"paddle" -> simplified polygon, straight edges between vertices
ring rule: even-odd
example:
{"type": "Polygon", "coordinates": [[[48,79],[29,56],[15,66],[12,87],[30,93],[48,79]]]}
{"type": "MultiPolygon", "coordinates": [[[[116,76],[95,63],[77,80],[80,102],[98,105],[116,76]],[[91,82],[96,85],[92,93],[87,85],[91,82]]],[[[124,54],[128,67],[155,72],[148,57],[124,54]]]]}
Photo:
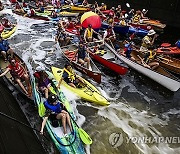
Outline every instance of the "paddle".
{"type": "MultiPolygon", "coordinates": [[[[9,119],[14,121],[27,127],[36,131],[40,133],[40,131],[35,128],[31,127],[31,126],[24,123],[10,116],[5,114],[6,113],[0,112],[0,116],[1,115],[9,119]]],[[[43,136],[48,140],[49,140],[44,134],[43,136]]]]}
{"type": "MultiPolygon", "coordinates": [[[[92,144],[92,140],[88,134],[81,128],[80,128],[69,112],[66,108],[65,109],[68,113],[72,120],[78,128],[78,130],[80,137],[83,142],[83,143],[89,145],[87,144],[92,144]]],[[[59,91],[53,82],[52,85],[56,93],[59,95],[59,91]]]]}

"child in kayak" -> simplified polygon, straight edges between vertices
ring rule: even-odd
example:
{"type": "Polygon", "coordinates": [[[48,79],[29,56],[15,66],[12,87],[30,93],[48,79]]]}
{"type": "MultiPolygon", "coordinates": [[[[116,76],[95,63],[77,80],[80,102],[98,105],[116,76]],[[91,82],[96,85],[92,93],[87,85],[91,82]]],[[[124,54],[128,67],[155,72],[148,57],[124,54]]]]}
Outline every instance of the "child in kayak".
{"type": "Polygon", "coordinates": [[[60,119],[62,120],[62,124],[64,131],[65,137],[67,134],[66,121],[68,124],[71,132],[73,131],[72,128],[71,122],[70,119],[69,113],[64,110],[64,105],[60,102],[57,100],[57,96],[53,95],[51,96],[49,96],[47,100],[44,103],[44,105],[46,109],[46,111],[43,122],[42,123],[40,133],[43,134],[44,127],[48,119],[48,118],[52,121],[56,120],[60,120],[60,119]]]}
{"type": "Polygon", "coordinates": [[[51,85],[51,79],[48,78],[48,76],[45,71],[41,66],[39,66],[36,68],[36,72],[33,74],[36,80],[36,86],[37,90],[40,90],[40,92],[44,93],[46,99],[47,97],[48,99],[49,92],[50,90],[49,89],[51,85]]]}

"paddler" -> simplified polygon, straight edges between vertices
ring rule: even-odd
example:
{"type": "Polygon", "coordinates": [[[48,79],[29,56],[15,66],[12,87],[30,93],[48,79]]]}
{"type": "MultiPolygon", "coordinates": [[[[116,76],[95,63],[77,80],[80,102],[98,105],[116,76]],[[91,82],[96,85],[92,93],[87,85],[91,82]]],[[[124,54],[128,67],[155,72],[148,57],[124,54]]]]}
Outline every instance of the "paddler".
{"type": "Polygon", "coordinates": [[[52,95],[50,96],[49,96],[47,100],[44,103],[44,105],[46,109],[45,115],[42,123],[41,126],[40,134],[42,134],[43,136],[44,128],[46,123],[48,119],[48,117],[51,122],[52,122],[52,126],[54,127],[58,127],[58,120],[61,120],[62,121],[62,125],[64,130],[64,134],[65,138],[67,136],[67,132],[66,123],[68,123],[71,133],[73,131],[70,119],[69,113],[65,111],[65,106],[58,100],[56,95],[52,95]]]}
{"type": "Polygon", "coordinates": [[[143,65],[143,66],[151,69],[154,70],[159,66],[159,63],[154,60],[156,56],[156,50],[153,46],[149,46],[151,47],[148,47],[148,51],[145,55],[141,60],[141,62],[143,65]]]}
{"type": "Polygon", "coordinates": [[[81,84],[85,85],[84,81],[83,80],[80,76],[76,76],[76,75],[71,66],[68,62],[66,65],[65,63],[65,65],[62,77],[61,78],[58,83],[57,88],[60,88],[60,86],[63,80],[69,85],[74,88],[80,87],[78,86],[81,84]]]}
{"type": "Polygon", "coordinates": [[[107,5],[106,5],[103,3],[101,3],[101,6],[99,8],[100,11],[104,11],[107,10],[107,5]]]}
{"type": "Polygon", "coordinates": [[[10,63],[5,71],[1,74],[0,75],[1,78],[2,76],[6,75],[9,71],[11,75],[14,79],[17,84],[18,82],[18,84],[24,92],[28,97],[32,94],[28,93],[30,87],[30,83],[28,74],[24,67],[18,62],[13,58],[9,58],[9,63],[10,63]],[[25,80],[26,85],[27,89],[27,91],[23,84],[22,82],[25,80]]]}
{"type": "Polygon", "coordinates": [[[8,55],[12,56],[10,57],[13,58],[13,53],[14,53],[13,49],[9,46],[9,42],[6,40],[4,40],[0,35],[0,52],[4,58],[6,64],[8,55]]]}
{"type": "Polygon", "coordinates": [[[116,40],[116,36],[112,26],[107,26],[109,27],[105,30],[103,38],[104,41],[109,41],[114,42],[116,40]]]}
{"type": "Polygon", "coordinates": [[[75,56],[71,59],[74,59],[78,53],[78,63],[82,64],[80,65],[85,65],[85,62],[87,62],[87,67],[89,70],[90,66],[90,59],[87,55],[87,52],[89,52],[89,49],[85,47],[86,46],[82,43],[84,42],[80,42],[78,48],[75,52],[75,56]]]}
{"type": "Polygon", "coordinates": [[[94,32],[95,34],[99,34],[95,31],[94,31],[91,24],[90,25],[89,23],[88,28],[87,27],[84,33],[84,38],[85,42],[92,42],[93,40],[93,36],[94,32]]]}
{"type": "Polygon", "coordinates": [[[25,12],[23,8],[19,3],[18,1],[15,5],[15,11],[20,13],[24,14],[25,12]]]}
{"type": "Polygon", "coordinates": [[[139,10],[135,12],[137,13],[133,16],[132,21],[132,22],[137,24],[140,23],[141,17],[141,11],[139,10]]]}
{"type": "Polygon", "coordinates": [[[155,40],[157,37],[158,36],[154,30],[152,30],[154,29],[150,30],[146,36],[142,39],[142,46],[141,44],[140,51],[143,52],[147,52],[148,51],[148,47],[153,45],[155,40]]]}
{"type": "Polygon", "coordinates": [[[82,5],[84,6],[88,5],[88,1],[87,0],[83,0],[82,5]]]}
{"type": "Polygon", "coordinates": [[[42,93],[43,93],[46,99],[47,99],[50,91],[49,89],[51,85],[51,81],[52,83],[51,79],[50,79],[45,71],[45,68],[41,67],[43,66],[39,66],[36,68],[36,72],[33,74],[35,78],[36,85],[36,89],[42,93]]]}
{"type": "Polygon", "coordinates": [[[132,42],[129,43],[128,41],[125,45],[125,47],[122,53],[121,54],[127,58],[133,61],[135,61],[135,58],[131,56],[131,51],[132,53],[134,43],[132,42]]]}
{"type": "Polygon", "coordinates": [[[5,29],[10,30],[14,27],[14,23],[13,25],[8,19],[4,17],[1,22],[5,29]]]}

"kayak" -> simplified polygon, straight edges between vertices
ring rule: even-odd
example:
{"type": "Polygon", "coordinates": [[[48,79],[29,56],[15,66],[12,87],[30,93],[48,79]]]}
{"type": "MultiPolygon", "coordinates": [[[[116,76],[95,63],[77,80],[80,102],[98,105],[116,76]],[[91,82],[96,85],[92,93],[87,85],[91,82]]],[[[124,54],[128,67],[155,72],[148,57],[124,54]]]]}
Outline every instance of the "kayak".
{"type": "MultiPolygon", "coordinates": [[[[81,98],[90,102],[92,102],[98,105],[102,105],[104,106],[109,105],[109,103],[106,99],[106,98],[102,96],[100,92],[90,83],[87,80],[83,79],[83,80],[87,85],[87,86],[80,88],[74,88],[70,86],[64,81],[62,81],[62,85],[67,88],[67,89],[71,91],[81,98]]],[[[55,79],[58,81],[59,81],[63,73],[63,69],[55,68],[57,67],[53,67],[51,68],[55,79]]]]}
{"type": "Polygon", "coordinates": [[[2,33],[1,32],[1,37],[4,39],[6,39],[10,37],[16,30],[16,26],[15,26],[10,30],[4,29],[2,33]]]}
{"type": "Polygon", "coordinates": [[[64,11],[63,12],[59,12],[59,16],[62,17],[76,17],[80,14],[79,13],[75,13],[64,11]]]}
{"type": "Polygon", "coordinates": [[[166,26],[166,24],[162,24],[161,22],[157,20],[153,20],[149,19],[150,20],[143,20],[143,23],[151,25],[151,26],[164,29],[166,26]]]}
{"type": "MultiPolygon", "coordinates": [[[[63,93],[60,89],[57,91],[51,86],[49,90],[53,93],[58,95],[58,97],[64,105],[71,116],[71,122],[73,130],[71,133],[69,127],[67,127],[67,136],[64,136],[63,132],[63,128],[61,123],[57,121],[55,123],[48,119],[47,123],[46,124],[46,128],[50,136],[60,153],[67,154],[85,154],[84,144],[82,142],[79,133],[78,128],[73,119],[75,116],[73,113],[73,111],[69,103],[63,93]],[[57,94],[56,92],[57,92],[59,93],[57,94]]],[[[45,100],[46,99],[42,97],[36,89],[35,79],[33,77],[33,92],[34,100],[35,104],[37,104],[40,117],[43,117],[45,110],[46,110],[43,103],[45,100]]],[[[53,76],[51,72],[46,71],[50,78],[53,76]]],[[[52,80],[55,86],[57,84],[56,80],[52,80]]]]}
{"type": "Polygon", "coordinates": [[[76,11],[90,11],[90,8],[89,7],[77,6],[64,5],[62,8],[62,10],[69,9],[67,10],[76,11]]]}

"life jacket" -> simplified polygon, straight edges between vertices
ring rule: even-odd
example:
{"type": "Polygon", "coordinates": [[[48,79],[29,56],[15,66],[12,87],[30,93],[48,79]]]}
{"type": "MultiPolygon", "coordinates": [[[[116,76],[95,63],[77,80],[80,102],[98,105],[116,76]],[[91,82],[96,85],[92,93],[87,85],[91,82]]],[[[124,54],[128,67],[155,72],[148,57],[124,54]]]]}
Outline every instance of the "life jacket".
{"type": "Polygon", "coordinates": [[[111,30],[107,30],[107,38],[108,38],[113,35],[113,31],[111,30]]]}
{"type": "Polygon", "coordinates": [[[64,67],[64,71],[68,74],[68,77],[72,83],[73,82],[75,81],[75,76],[73,70],[71,68],[71,72],[69,71],[65,68],[64,67]]]}
{"type": "Polygon", "coordinates": [[[136,23],[138,23],[140,20],[141,16],[137,14],[135,14],[133,18],[133,22],[136,23]]]}
{"type": "Polygon", "coordinates": [[[53,114],[54,113],[57,113],[55,114],[61,113],[62,109],[60,102],[59,102],[55,105],[53,105],[49,104],[48,100],[47,99],[44,103],[45,108],[51,110],[53,114]]]}
{"type": "Polygon", "coordinates": [[[8,67],[10,68],[10,74],[14,77],[22,77],[24,74],[25,73],[23,67],[17,62],[16,61],[15,66],[11,65],[11,63],[8,67]]]}
{"type": "Polygon", "coordinates": [[[101,10],[104,11],[107,9],[107,6],[105,5],[101,7],[101,10]]]}
{"type": "Polygon", "coordinates": [[[152,41],[152,38],[146,35],[142,40],[142,46],[146,48],[148,48],[148,45],[150,44],[146,44],[145,41],[146,39],[150,41],[152,41]]]}
{"type": "Polygon", "coordinates": [[[30,14],[31,16],[35,16],[35,10],[34,9],[30,9],[30,14]]]}
{"type": "Polygon", "coordinates": [[[126,22],[123,18],[120,22],[120,23],[122,26],[126,26],[126,22]]]}
{"type": "Polygon", "coordinates": [[[74,28],[74,24],[71,22],[70,22],[67,28],[72,29],[70,28],[74,28]]]}
{"type": "Polygon", "coordinates": [[[109,18],[107,22],[108,24],[112,24],[113,22],[113,18],[109,18]]]}
{"type": "Polygon", "coordinates": [[[93,31],[92,27],[90,31],[89,28],[86,28],[87,33],[87,37],[88,37],[92,38],[93,34],[93,31]]]}
{"type": "Polygon", "coordinates": [[[149,56],[146,60],[146,64],[147,63],[151,60],[153,60],[156,55],[156,53],[154,53],[154,55],[152,50],[149,50],[149,56]]]}

